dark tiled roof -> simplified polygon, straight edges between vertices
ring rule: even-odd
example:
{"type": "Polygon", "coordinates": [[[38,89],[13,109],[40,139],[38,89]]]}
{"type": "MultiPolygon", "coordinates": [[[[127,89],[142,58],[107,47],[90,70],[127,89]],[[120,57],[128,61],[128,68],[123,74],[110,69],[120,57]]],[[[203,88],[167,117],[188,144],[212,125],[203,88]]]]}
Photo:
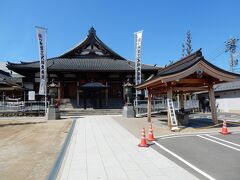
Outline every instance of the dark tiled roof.
{"type": "Polygon", "coordinates": [[[90,82],[88,83],[87,83],[81,86],[81,88],[91,88],[89,89],[94,88],[92,89],[97,88],[104,88],[108,87],[99,82],[90,82]]]}
{"type": "Polygon", "coordinates": [[[151,79],[151,80],[156,78],[165,76],[178,73],[183,71],[191,67],[200,61],[204,61],[207,64],[215,69],[216,69],[222,72],[233,75],[238,76],[240,77],[240,74],[236,74],[231,72],[226,71],[212,64],[204,59],[204,55],[203,57],[202,54],[201,49],[200,49],[195,52],[189,55],[166,67],[161,69],[156,76],[151,79]]]}
{"type": "Polygon", "coordinates": [[[222,91],[235,90],[240,89],[240,81],[235,81],[233,82],[224,83],[220,84],[214,85],[214,91],[222,91]]]}
{"type": "Polygon", "coordinates": [[[202,55],[201,49],[199,49],[199,50],[193,53],[188,56],[183,58],[176,62],[166,67],[161,69],[157,74],[157,75],[137,86],[137,88],[140,87],[142,88],[146,86],[147,85],[151,84],[151,82],[154,82],[159,79],[168,77],[168,76],[179,73],[185,71],[190,68],[196,64],[200,62],[202,62],[207,65],[216,70],[225,74],[231,75],[232,76],[236,78],[234,79],[238,79],[240,78],[240,74],[238,74],[226,71],[212,64],[206,60],[205,59],[202,55]]]}
{"type": "Polygon", "coordinates": [[[18,83],[18,81],[14,78],[13,78],[9,75],[3,74],[0,70],[0,87],[2,85],[13,86],[18,87],[22,87],[16,83],[18,83]]]}
{"type": "Polygon", "coordinates": [[[186,69],[190,67],[198,62],[202,59],[203,59],[202,52],[201,54],[201,49],[184,58],[164,68],[159,71],[157,76],[160,75],[158,76],[163,76],[177,73],[186,69]]]}
{"type": "Polygon", "coordinates": [[[12,77],[9,75],[11,74],[2,70],[0,70],[0,78],[12,77]]]}
{"type": "MultiPolygon", "coordinates": [[[[130,71],[130,72],[134,71],[135,63],[127,60],[122,57],[112,50],[106,45],[97,37],[96,32],[93,27],[91,28],[87,37],[85,40],[71,50],[67,52],[62,55],[48,60],[47,63],[48,71],[96,71],[130,71]]],[[[7,67],[12,70],[16,72],[24,74],[23,70],[32,70],[39,71],[39,60],[34,62],[21,62],[20,64],[12,63],[8,62],[7,67]]],[[[151,71],[156,72],[160,69],[158,67],[142,64],[142,71],[151,71]]]]}
{"type": "MultiPolygon", "coordinates": [[[[115,60],[108,58],[90,58],[86,59],[78,58],[74,58],[70,59],[66,58],[52,58],[54,59],[49,59],[47,62],[48,70],[51,71],[134,71],[135,63],[136,62],[124,60],[115,60]]],[[[14,70],[18,69],[24,70],[22,69],[28,70],[32,69],[39,70],[39,61],[35,61],[37,62],[25,63],[18,64],[12,63],[8,63],[8,68],[14,70]]],[[[148,65],[142,64],[142,70],[145,71],[151,70],[156,72],[160,68],[148,65]]]]}
{"type": "Polygon", "coordinates": [[[2,70],[0,70],[0,84],[12,84],[19,83],[22,81],[20,80],[18,79],[20,78],[12,77],[11,76],[9,73],[2,70]]]}
{"type": "Polygon", "coordinates": [[[89,56],[89,55],[97,57],[110,57],[113,59],[118,59],[125,60],[125,58],[124,58],[115,52],[99,39],[96,34],[96,30],[92,27],[91,27],[88,35],[84,40],[84,41],[79,44],[75,47],[74,48],[58,57],[59,58],[72,58],[81,57],[85,58],[89,56]]]}

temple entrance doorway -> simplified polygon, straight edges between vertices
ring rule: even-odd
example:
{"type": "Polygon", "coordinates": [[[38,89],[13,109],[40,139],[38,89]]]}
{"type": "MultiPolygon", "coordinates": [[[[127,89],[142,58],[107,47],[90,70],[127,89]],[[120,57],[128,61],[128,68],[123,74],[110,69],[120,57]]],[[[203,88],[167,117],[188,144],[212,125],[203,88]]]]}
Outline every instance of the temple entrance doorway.
{"type": "Polygon", "coordinates": [[[104,102],[103,98],[103,94],[102,90],[90,89],[92,90],[85,90],[83,93],[83,107],[84,109],[89,108],[98,109],[103,108],[104,104],[102,103],[104,102]]]}

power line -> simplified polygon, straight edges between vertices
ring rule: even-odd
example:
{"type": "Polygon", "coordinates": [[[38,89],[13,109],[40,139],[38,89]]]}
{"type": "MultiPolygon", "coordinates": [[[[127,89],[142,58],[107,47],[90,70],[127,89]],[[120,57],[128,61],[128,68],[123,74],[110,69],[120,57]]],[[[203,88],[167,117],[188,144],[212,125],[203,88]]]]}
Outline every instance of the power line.
{"type": "Polygon", "coordinates": [[[225,52],[229,52],[230,56],[229,63],[231,72],[233,72],[233,68],[238,65],[238,61],[234,56],[233,58],[233,54],[235,54],[236,53],[237,43],[239,39],[235,38],[230,38],[229,40],[225,42],[226,46],[226,48],[225,52]]]}
{"type": "Polygon", "coordinates": [[[225,49],[224,49],[219,52],[221,53],[219,53],[212,58],[211,59],[210,57],[211,61],[213,61],[220,56],[225,53],[225,49]]]}

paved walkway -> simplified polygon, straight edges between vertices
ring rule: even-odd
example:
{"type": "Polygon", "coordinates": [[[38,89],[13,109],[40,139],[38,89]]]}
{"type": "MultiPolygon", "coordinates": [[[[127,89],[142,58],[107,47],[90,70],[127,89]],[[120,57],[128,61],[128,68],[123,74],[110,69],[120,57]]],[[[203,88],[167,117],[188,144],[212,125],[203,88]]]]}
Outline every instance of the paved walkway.
{"type": "Polygon", "coordinates": [[[193,180],[197,178],[162,155],[151,148],[140,148],[136,146],[141,140],[136,138],[109,116],[88,116],[78,119],[76,125],[63,168],[58,178],[64,180],[116,180],[143,180],[147,179],[156,180],[193,180]]]}

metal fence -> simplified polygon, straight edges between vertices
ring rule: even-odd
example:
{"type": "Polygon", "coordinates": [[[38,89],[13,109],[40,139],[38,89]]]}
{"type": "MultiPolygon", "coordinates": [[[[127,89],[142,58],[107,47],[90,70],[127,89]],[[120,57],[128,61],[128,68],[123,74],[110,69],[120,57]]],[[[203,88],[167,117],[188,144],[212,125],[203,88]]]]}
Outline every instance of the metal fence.
{"type": "MultiPolygon", "coordinates": [[[[15,102],[11,101],[4,101],[0,102],[0,116],[3,115],[15,115],[22,114],[20,115],[31,114],[41,114],[45,112],[45,102],[43,101],[19,101],[15,102]]],[[[48,102],[47,105],[49,104],[48,102]]]]}
{"type": "MultiPolygon", "coordinates": [[[[166,100],[152,100],[151,103],[151,110],[152,114],[158,114],[156,113],[166,112],[167,110],[167,104],[166,100]]],[[[147,100],[134,100],[134,108],[136,113],[136,117],[139,117],[147,115],[147,100]]],[[[185,110],[198,109],[199,107],[199,101],[197,100],[187,100],[189,101],[184,101],[184,108],[185,110]]],[[[174,106],[175,110],[179,110],[179,103],[177,101],[173,101],[174,106]]]]}

